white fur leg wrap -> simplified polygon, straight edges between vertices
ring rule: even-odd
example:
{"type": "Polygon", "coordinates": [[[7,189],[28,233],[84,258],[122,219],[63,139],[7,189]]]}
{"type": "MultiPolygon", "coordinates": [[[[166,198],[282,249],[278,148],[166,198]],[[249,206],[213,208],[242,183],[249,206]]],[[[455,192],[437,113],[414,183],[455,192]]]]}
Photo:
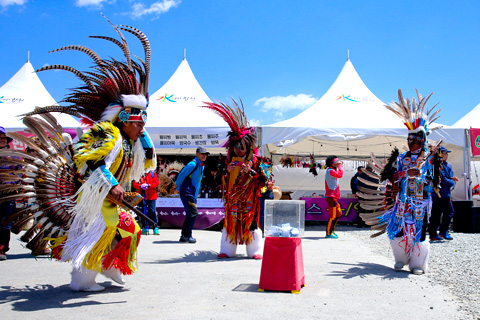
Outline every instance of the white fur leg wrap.
{"type": "Polygon", "coordinates": [[[237,245],[229,242],[226,230],[224,228],[222,231],[221,241],[220,254],[225,254],[229,257],[234,257],[236,254],[237,245]]]}
{"type": "Polygon", "coordinates": [[[251,258],[255,255],[262,255],[263,253],[263,243],[262,232],[261,230],[257,228],[257,229],[251,232],[252,236],[252,240],[250,244],[246,245],[247,257],[251,258]]]}
{"type": "Polygon", "coordinates": [[[412,254],[410,258],[410,262],[409,267],[411,271],[415,268],[419,268],[423,270],[425,272],[427,272],[430,247],[430,242],[428,241],[422,241],[424,242],[419,242],[414,248],[412,254]]]}
{"type": "Polygon", "coordinates": [[[70,288],[75,291],[84,291],[84,290],[93,286],[96,284],[95,279],[97,275],[97,272],[87,269],[83,268],[73,268],[71,275],[72,275],[71,279],[70,288]]]}
{"type": "Polygon", "coordinates": [[[409,262],[409,255],[405,252],[405,248],[406,244],[403,238],[404,237],[396,237],[392,240],[390,240],[390,245],[391,245],[394,257],[396,263],[399,262],[404,263],[402,264],[407,265],[409,262]]]}

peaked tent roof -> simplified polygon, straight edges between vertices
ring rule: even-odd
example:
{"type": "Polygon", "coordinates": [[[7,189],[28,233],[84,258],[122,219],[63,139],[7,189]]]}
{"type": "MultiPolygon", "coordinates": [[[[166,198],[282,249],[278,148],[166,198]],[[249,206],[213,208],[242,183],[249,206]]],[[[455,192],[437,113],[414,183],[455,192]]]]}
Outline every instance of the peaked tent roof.
{"type": "Polygon", "coordinates": [[[468,128],[472,127],[477,128],[480,126],[480,105],[479,103],[476,107],[466,114],[454,124],[453,123],[452,127],[459,128],[468,128]]]}
{"type": "Polygon", "coordinates": [[[212,102],[206,94],[196,79],[185,57],[175,72],[167,82],[158,90],[150,96],[148,111],[147,130],[153,140],[155,148],[159,149],[166,148],[174,148],[178,149],[191,148],[195,148],[199,146],[214,147],[220,147],[226,140],[227,133],[230,129],[222,118],[209,109],[199,107],[205,102],[212,102]]]}
{"type": "MultiPolygon", "coordinates": [[[[354,157],[353,150],[360,152],[363,148],[361,157],[368,157],[371,151],[376,152],[372,146],[384,153],[390,153],[391,145],[396,143],[390,138],[379,139],[379,137],[394,137],[399,141],[404,141],[408,131],[400,119],[392,112],[385,108],[385,104],[374,95],[363,82],[348,58],[346,63],[335,81],[323,96],[311,107],[293,118],[262,127],[262,145],[269,144],[269,151],[273,153],[293,152],[307,154],[316,151],[325,154],[325,152],[334,152],[340,156],[342,151],[354,157]],[[322,141],[331,141],[332,149],[327,151],[323,146],[322,141]],[[284,150],[288,146],[291,150],[284,150]],[[351,151],[349,148],[356,145],[351,151]]],[[[457,145],[463,145],[463,134],[452,129],[446,130],[441,129],[433,132],[429,139],[434,140],[440,140],[457,145]]]]}
{"type": "Polygon", "coordinates": [[[384,107],[385,103],[378,99],[368,88],[364,83],[356,71],[349,59],[347,59],[346,63],[335,81],[325,94],[312,106],[298,115],[290,119],[282,121],[273,125],[277,127],[307,127],[330,128],[348,128],[350,132],[352,128],[399,128],[404,126],[398,117],[384,107]]]}
{"type": "MultiPolygon", "coordinates": [[[[0,107],[2,118],[0,121],[0,125],[9,130],[22,130],[26,127],[18,116],[28,112],[33,111],[36,106],[43,107],[57,104],[56,102],[46,89],[35,72],[31,63],[28,60],[13,77],[0,88],[0,107]]],[[[76,128],[80,126],[79,122],[69,115],[58,113],[51,113],[56,117],[58,122],[65,128],[76,128]]]]}
{"type": "Polygon", "coordinates": [[[222,127],[226,126],[225,120],[208,109],[198,107],[205,102],[212,102],[206,94],[196,79],[185,57],[175,72],[165,84],[161,88],[151,95],[148,110],[148,116],[147,127],[222,127]]]}

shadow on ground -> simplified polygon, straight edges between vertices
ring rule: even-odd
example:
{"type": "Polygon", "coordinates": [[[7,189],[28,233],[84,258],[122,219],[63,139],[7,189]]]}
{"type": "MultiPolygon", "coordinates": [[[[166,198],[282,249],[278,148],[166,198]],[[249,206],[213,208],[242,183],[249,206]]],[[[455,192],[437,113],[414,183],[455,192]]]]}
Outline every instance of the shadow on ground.
{"type": "Polygon", "coordinates": [[[88,292],[75,292],[70,289],[68,285],[64,285],[57,287],[50,285],[46,285],[26,286],[22,288],[7,286],[0,287],[0,304],[11,303],[14,311],[35,311],[53,309],[70,308],[81,307],[89,305],[97,305],[127,303],[127,301],[119,301],[106,303],[102,303],[93,298],[105,294],[125,292],[125,288],[117,286],[110,286],[111,282],[99,283],[107,288],[103,291],[94,293],[88,292]]]}
{"type": "Polygon", "coordinates": [[[356,264],[349,264],[338,262],[329,262],[332,264],[342,266],[351,266],[349,269],[345,270],[334,271],[326,276],[339,276],[345,279],[350,279],[356,277],[365,278],[370,275],[382,277],[384,279],[390,279],[407,278],[411,275],[406,269],[402,271],[395,271],[392,267],[388,267],[384,265],[373,263],[364,262],[360,262],[356,264]]]}

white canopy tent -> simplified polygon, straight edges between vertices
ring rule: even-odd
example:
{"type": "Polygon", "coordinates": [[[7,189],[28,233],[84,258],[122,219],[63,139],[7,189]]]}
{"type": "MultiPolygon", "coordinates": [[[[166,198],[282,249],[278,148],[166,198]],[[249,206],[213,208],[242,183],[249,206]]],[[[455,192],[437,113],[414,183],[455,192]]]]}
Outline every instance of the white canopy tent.
{"type": "Polygon", "coordinates": [[[469,112],[459,119],[456,123],[452,125],[452,127],[457,128],[462,128],[467,129],[471,127],[475,128],[479,128],[480,126],[480,104],[479,104],[469,112]]]}
{"type": "MultiPolygon", "coordinates": [[[[466,145],[467,147],[465,151],[466,155],[470,161],[469,160],[470,168],[470,174],[471,188],[480,183],[480,157],[471,157],[470,138],[470,133],[469,128],[480,128],[480,103],[478,105],[452,125],[452,127],[461,129],[465,130],[465,134],[467,143],[466,145]]],[[[474,200],[477,200],[477,206],[480,202],[478,196],[474,196],[474,200]]]]}
{"type": "MultiPolygon", "coordinates": [[[[23,131],[26,127],[18,116],[33,111],[37,106],[42,107],[56,105],[56,102],[46,89],[35,72],[31,63],[28,60],[13,77],[0,88],[0,104],[1,116],[0,125],[4,127],[9,131],[23,131]]],[[[76,128],[80,126],[79,122],[69,115],[60,113],[53,113],[59,123],[66,128],[76,128]]]]}
{"type": "MultiPolygon", "coordinates": [[[[402,151],[402,145],[406,144],[407,130],[398,117],[386,108],[384,103],[377,98],[365,85],[348,59],[336,80],[323,96],[311,107],[293,118],[274,124],[262,127],[262,144],[266,153],[271,155],[275,164],[282,155],[298,156],[302,159],[312,154],[318,159],[333,154],[343,159],[360,160],[369,158],[372,151],[377,157],[386,159],[395,145],[402,151]]],[[[315,177],[304,168],[288,169],[276,164],[274,171],[276,182],[283,190],[293,191],[298,195],[310,194],[314,191],[324,190],[324,170],[319,171],[319,175],[315,177]],[[296,180],[294,176],[301,177],[296,180]]],[[[458,152],[450,158],[456,158],[457,172],[465,172],[464,152],[465,140],[463,130],[459,129],[445,128],[433,132],[429,137],[430,141],[443,140],[443,144],[458,152]]],[[[340,184],[341,190],[348,193],[350,178],[355,172],[356,162],[351,162],[340,184]]],[[[465,199],[465,186],[456,189],[456,193],[460,199],[465,199]]]]}
{"type": "Polygon", "coordinates": [[[226,140],[229,129],[224,120],[209,109],[199,107],[205,102],[212,102],[197,81],[185,57],[175,72],[167,82],[160,89],[150,96],[146,129],[154,142],[155,148],[160,149],[168,149],[176,154],[185,153],[194,153],[196,148],[203,145],[208,148],[220,147],[226,140]]]}

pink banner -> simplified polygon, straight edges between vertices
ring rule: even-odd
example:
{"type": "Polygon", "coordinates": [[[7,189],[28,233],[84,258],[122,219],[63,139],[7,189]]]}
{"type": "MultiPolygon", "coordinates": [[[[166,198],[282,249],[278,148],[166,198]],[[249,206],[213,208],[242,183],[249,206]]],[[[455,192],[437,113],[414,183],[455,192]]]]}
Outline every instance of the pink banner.
{"type": "MultiPolygon", "coordinates": [[[[322,197],[301,197],[300,200],[305,200],[305,221],[328,221],[329,217],[328,212],[328,207],[326,199],[322,197]]],[[[339,219],[339,221],[351,222],[355,222],[358,220],[358,216],[357,209],[359,204],[356,198],[340,198],[338,201],[342,210],[342,215],[339,219]]]]}

